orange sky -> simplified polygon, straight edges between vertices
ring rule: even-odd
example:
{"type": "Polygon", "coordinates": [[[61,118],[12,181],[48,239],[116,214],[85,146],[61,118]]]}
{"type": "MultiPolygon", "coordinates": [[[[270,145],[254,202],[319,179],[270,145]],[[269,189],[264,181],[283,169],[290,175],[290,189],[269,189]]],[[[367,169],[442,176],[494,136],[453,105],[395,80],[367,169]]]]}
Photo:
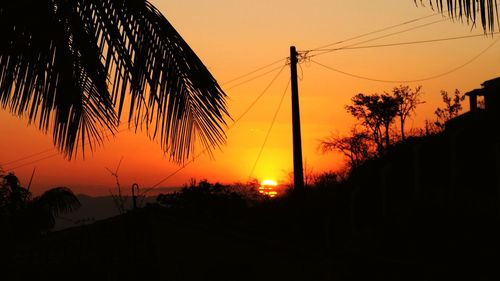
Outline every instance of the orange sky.
{"type": "MultiPolygon", "coordinates": [[[[233,118],[237,119],[265,88],[277,71],[235,88],[225,82],[260,67],[288,56],[289,45],[296,45],[298,50],[307,50],[417,18],[434,14],[430,8],[416,8],[413,1],[374,0],[343,1],[255,0],[251,1],[219,0],[206,1],[192,0],[153,1],[205,63],[229,95],[228,106],[233,118]]],[[[51,136],[45,136],[34,127],[27,127],[26,120],[13,117],[6,112],[0,112],[0,164],[4,170],[14,169],[23,183],[27,183],[32,171],[36,167],[33,189],[35,193],[57,186],[68,186],[78,193],[107,194],[114,185],[114,179],[105,168],[115,168],[122,156],[123,161],[119,171],[121,185],[128,189],[134,181],[144,188],[154,185],[179,168],[163,156],[159,144],[149,141],[145,134],[120,133],[95,152],[69,162],[52,150],[51,136]],[[39,155],[13,163],[8,163],[41,152],[39,155]]],[[[306,62],[299,67],[299,84],[302,126],[303,156],[309,170],[316,172],[337,169],[343,165],[342,157],[334,154],[321,155],[317,148],[320,139],[334,133],[346,133],[355,122],[343,108],[357,92],[370,93],[388,91],[399,84],[367,81],[332,72],[312,62],[306,62]]],[[[464,64],[490,46],[497,37],[492,36],[405,46],[337,51],[313,58],[318,62],[353,74],[385,80],[413,80],[440,74],[464,64]]],[[[214,154],[214,160],[204,155],[160,186],[180,186],[191,178],[225,182],[246,181],[249,177],[271,121],[289,79],[289,69],[285,68],[274,84],[253,109],[228,132],[227,145],[214,154]]],[[[456,88],[466,91],[479,87],[482,82],[500,75],[500,44],[496,44],[484,54],[466,66],[441,78],[410,84],[423,86],[425,104],[421,105],[414,120],[408,121],[410,126],[419,127],[426,118],[432,118],[432,113],[440,103],[439,90],[444,89],[451,92],[456,88]]],[[[252,176],[261,179],[288,180],[288,173],[292,171],[290,98],[288,92],[266,146],[252,176]]],[[[478,34],[483,31],[457,22],[445,21],[371,42],[366,45],[413,41],[478,34]]],[[[441,16],[437,15],[415,23],[350,42],[354,43],[404,29],[440,20],[441,16]]]]}

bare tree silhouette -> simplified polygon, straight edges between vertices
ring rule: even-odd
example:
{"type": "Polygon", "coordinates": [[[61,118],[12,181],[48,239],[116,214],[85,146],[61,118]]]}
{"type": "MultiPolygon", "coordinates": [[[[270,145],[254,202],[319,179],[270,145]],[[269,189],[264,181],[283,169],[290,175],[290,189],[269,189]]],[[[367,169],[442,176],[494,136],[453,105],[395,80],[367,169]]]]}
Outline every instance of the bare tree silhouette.
{"type": "Polygon", "coordinates": [[[116,133],[121,115],[127,114],[129,128],[146,131],[151,138],[159,138],[162,147],[174,161],[180,162],[190,156],[196,138],[207,148],[217,147],[226,140],[223,128],[225,124],[224,118],[228,116],[225,103],[226,95],[201,61],[161,13],[146,0],[41,0],[37,1],[0,1],[0,106],[15,115],[24,117],[45,133],[52,131],[54,145],[69,158],[88,147],[92,149],[103,143],[110,131],[116,133]]]}
{"type": "Polygon", "coordinates": [[[392,94],[396,98],[398,105],[397,115],[400,120],[401,134],[401,138],[404,142],[406,137],[405,132],[405,123],[408,117],[409,117],[415,112],[417,105],[424,103],[420,98],[422,91],[421,92],[422,87],[418,86],[413,90],[408,86],[401,85],[394,88],[392,94]]]}
{"type": "Polygon", "coordinates": [[[358,167],[364,163],[368,159],[375,155],[372,139],[367,131],[358,131],[355,127],[351,129],[350,135],[346,136],[332,136],[322,139],[320,143],[319,147],[324,154],[331,151],[337,151],[343,154],[348,160],[348,164],[351,169],[358,167]]]}

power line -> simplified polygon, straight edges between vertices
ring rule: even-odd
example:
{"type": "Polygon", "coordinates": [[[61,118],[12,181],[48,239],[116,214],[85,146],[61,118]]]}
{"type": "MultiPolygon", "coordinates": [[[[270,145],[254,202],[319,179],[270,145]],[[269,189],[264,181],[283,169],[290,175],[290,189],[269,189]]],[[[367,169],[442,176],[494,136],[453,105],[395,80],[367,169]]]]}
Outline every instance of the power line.
{"type": "Polygon", "coordinates": [[[54,150],[54,148],[51,148],[35,153],[19,158],[15,160],[3,163],[0,164],[0,166],[8,166],[22,161],[28,159],[35,157],[39,155],[44,154],[48,152],[50,152],[54,150]]]}
{"type": "MultiPolygon", "coordinates": [[[[406,32],[448,20],[446,18],[441,20],[432,22],[374,38],[342,47],[333,49],[323,49],[325,48],[343,43],[371,35],[409,24],[439,15],[438,13],[414,19],[380,29],[322,46],[305,52],[319,51],[320,53],[308,56],[310,58],[331,52],[344,49],[354,49],[369,48],[384,47],[410,44],[427,43],[423,41],[419,41],[399,43],[356,47],[355,46],[384,38],[406,32]]],[[[450,71],[434,76],[423,79],[402,81],[394,81],[377,79],[373,79],[345,72],[335,69],[314,61],[313,62],[331,70],[360,79],[382,82],[415,82],[433,79],[446,75],[459,69],[469,64],[480,56],[495,44],[497,40],[480,54],[464,64],[450,71]]],[[[280,59],[225,82],[221,85],[229,84],[259,72],[285,60],[286,59],[280,59]]],[[[2,165],[11,165],[49,152],[56,149],[52,148],[23,157],[16,160],[5,163],[2,165]]],[[[264,91],[250,106],[233,124],[233,125],[247,114],[250,110],[265,93],[272,84],[277,78],[285,66],[283,66],[281,70],[264,91]]],[[[277,67],[232,86],[225,90],[229,90],[262,77],[280,68],[281,67],[277,67]]],[[[59,152],[51,155],[26,163],[17,166],[8,170],[13,170],[45,160],[59,155],[59,152]]],[[[445,39],[428,40],[428,42],[434,42],[448,40],[454,40],[460,38],[451,38],[445,39]]],[[[200,156],[201,154],[192,159],[189,163],[200,156]]],[[[472,37],[476,37],[481,35],[473,35],[472,37]]],[[[120,130],[117,134],[124,132],[120,130]]],[[[461,37],[465,39],[470,37],[461,37]]]]}
{"type": "Polygon", "coordinates": [[[499,36],[495,41],[486,48],[466,62],[454,68],[442,73],[428,77],[419,79],[407,80],[388,80],[372,78],[351,73],[347,72],[325,65],[314,60],[309,60],[312,62],[332,71],[339,73],[356,78],[371,81],[386,83],[407,83],[420,82],[434,79],[442,77],[454,72],[468,65],[473,62],[485,53],[490,49],[496,44],[497,44],[500,39],[499,36]]]}
{"type": "Polygon", "coordinates": [[[61,154],[57,153],[55,153],[48,156],[29,162],[16,166],[12,168],[7,169],[6,171],[10,172],[20,168],[34,164],[35,164],[44,160],[52,158],[57,156],[61,154]]]}
{"type": "Polygon", "coordinates": [[[161,184],[177,174],[178,173],[184,169],[207,151],[207,149],[204,149],[204,150],[195,156],[190,160],[184,164],[173,172],[161,180],[156,184],[151,187],[144,190],[140,195],[140,196],[144,196],[148,193],[155,189],[161,184]]]}
{"type": "MultiPolygon", "coordinates": [[[[451,17],[443,15],[448,11],[443,10],[442,12],[429,15],[417,18],[383,28],[370,32],[355,36],[350,38],[324,45],[313,49],[302,51],[307,53],[312,52],[319,51],[322,49],[357,39],[371,35],[389,30],[395,28],[406,25],[423,20],[429,18],[441,15],[446,18],[441,20],[422,25],[402,31],[403,32],[409,31],[414,29],[423,27],[444,21],[452,20],[461,16],[459,15],[452,15],[451,17]]],[[[372,40],[378,40],[387,36],[380,37],[372,40]]],[[[362,44],[367,42],[361,42],[354,45],[362,44]]],[[[477,11],[481,10],[478,7],[476,10],[477,11]]],[[[390,34],[389,36],[396,35],[394,34],[390,34]]]]}
{"type": "MultiPolygon", "coordinates": [[[[0,164],[0,166],[7,166],[32,158],[45,153],[53,151],[57,151],[57,149],[53,147],[52,148],[48,148],[39,152],[38,152],[24,156],[15,160],[10,161],[5,163],[0,164]]],[[[128,124],[131,122],[124,122],[119,125],[118,128],[124,125],[124,124],[128,124]]],[[[11,170],[12,170],[19,167],[24,167],[25,165],[23,164],[14,168],[8,169],[11,170]]],[[[123,130],[118,131],[118,133],[120,133],[124,130],[122,129],[123,130]]],[[[104,137],[108,137],[112,135],[108,135],[104,137]]],[[[58,152],[55,154],[57,155],[60,153],[58,152]]],[[[35,162],[37,161],[32,161],[35,162]]]]}
{"type": "Polygon", "coordinates": [[[251,75],[255,73],[265,69],[285,60],[287,60],[283,58],[283,59],[278,60],[268,64],[261,67],[259,67],[242,75],[236,77],[221,84],[221,86],[229,84],[233,82],[241,79],[251,75]]]}
{"type": "MultiPolygon", "coordinates": [[[[35,164],[44,160],[49,159],[55,157],[60,154],[55,148],[50,148],[45,150],[28,155],[5,163],[0,164],[3,166],[7,166],[27,160],[35,157],[52,151],[56,151],[56,153],[25,163],[19,165],[5,170],[10,171],[30,165],[35,164]]],[[[245,74],[235,78],[225,83],[226,84],[230,83],[251,75],[267,68],[287,59],[280,59],[264,66],[258,68],[245,74]]],[[[271,69],[271,70],[257,76],[251,78],[232,86],[225,90],[229,90],[262,77],[277,70],[281,68],[280,73],[286,65],[285,63],[284,65],[271,69]]],[[[258,101],[267,90],[266,89],[251,106],[249,109],[258,101]]],[[[239,117],[241,119],[249,110],[239,117]]],[[[270,84],[271,84],[275,81],[277,77],[276,76],[270,84]]],[[[116,134],[118,134],[124,131],[123,129],[116,134]]],[[[131,122],[127,122],[120,125],[127,124],[131,122]]],[[[268,88],[272,85],[270,85],[267,88],[268,88]]]]}
{"type": "MultiPolygon", "coordinates": [[[[286,66],[286,64],[281,67],[280,71],[273,77],[273,78],[264,89],[239,117],[235,119],[233,123],[227,128],[226,133],[230,130],[250,111],[264,95],[270,88],[278,78],[283,71],[286,66]]],[[[157,183],[153,185],[149,188],[143,191],[140,196],[143,196],[151,191],[155,189],[160,185],[174,176],[191,164],[197,159],[204,154],[208,150],[206,148],[195,156],[193,158],[171,173],[157,183]]]]}
{"type": "MultiPolygon", "coordinates": [[[[402,26],[406,25],[439,15],[439,12],[434,14],[428,15],[423,17],[417,18],[393,25],[377,30],[359,35],[339,41],[325,45],[309,50],[304,52],[320,51],[325,48],[343,43],[364,37],[385,31],[402,26]]],[[[286,58],[283,58],[257,68],[242,75],[236,77],[221,84],[223,86],[242,79],[260,71],[270,67],[286,60],[286,58]]],[[[234,88],[254,80],[276,70],[276,68],[269,71],[247,80],[232,86],[226,89],[226,91],[234,88]]]]}
{"type": "MultiPolygon", "coordinates": [[[[346,42],[384,31],[401,26],[405,25],[438,15],[440,14],[433,14],[419,18],[418,18],[384,28],[374,31],[356,36],[340,41],[319,47],[310,51],[316,51],[322,48],[346,42]]],[[[244,78],[284,61],[286,58],[280,59],[270,63],[227,81],[220,85],[226,85],[244,78]]],[[[12,161],[1,164],[6,166],[20,162],[46,153],[51,151],[55,151],[55,148],[50,148],[12,161]]],[[[255,80],[275,71],[281,67],[281,66],[272,69],[256,76],[234,85],[226,89],[226,91],[237,87],[255,80]]],[[[60,153],[56,153],[48,157],[44,157],[38,160],[32,161],[27,164],[23,164],[8,170],[11,170],[33,164],[38,162],[49,158],[54,157],[60,153]]],[[[372,40],[376,40],[377,38],[362,42],[347,46],[347,47],[356,45],[371,41],[372,40]]],[[[320,55],[323,53],[312,55],[315,56],[320,55]]]]}
{"type": "Polygon", "coordinates": [[[438,13],[434,13],[434,14],[414,19],[397,24],[383,28],[373,31],[359,35],[346,39],[332,43],[328,44],[309,50],[308,49],[309,52],[314,51],[336,45],[340,44],[357,39],[371,35],[385,31],[398,27],[423,20],[432,17],[439,15],[441,15],[438,13]]]}
{"type": "MultiPolygon", "coordinates": [[[[438,23],[443,22],[448,20],[447,18],[420,25],[406,29],[399,31],[387,34],[377,37],[355,43],[332,50],[333,49],[322,51],[319,52],[319,53],[307,56],[310,58],[330,53],[338,50],[352,47],[360,45],[366,43],[389,37],[400,34],[415,30],[421,28],[429,26],[438,23]]],[[[305,51],[306,53],[310,53],[312,51],[305,51]]]]}
{"type": "MultiPolygon", "coordinates": [[[[417,22],[422,20],[440,15],[443,13],[436,13],[421,17],[406,21],[393,25],[369,32],[352,37],[339,41],[321,46],[310,50],[304,51],[307,52],[320,51],[321,49],[336,45],[357,39],[378,33],[385,31],[402,26],[417,22]]],[[[224,82],[225,83],[219,84],[222,86],[229,84],[242,79],[260,71],[266,69],[270,67],[286,60],[286,58],[282,58],[260,67],[246,73],[224,82]]],[[[241,85],[249,82],[261,77],[277,69],[273,69],[265,73],[232,86],[226,89],[227,90],[237,87],[241,85]]],[[[446,21],[448,19],[442,20],[437,22],[446,21]]],[[[364,43],[363,41],[358,44],[364,43]]],[[[427,26],[423,25],[419,27],[427,26]]]]}
{"type": "MultiPolygon", "coordinates": [[[[453,40],[466,39],[479,37],[483,37],[486,35],[484,34],[478,34],[474,35],[467,35],[463,36],[451,37],[435,39],[422,40],[405,42],[389,43],[387,44],[369,45],[353,47],[344,47],[332,49],[323,49],[319,51],[336,51],[343,50],[364,49],[373,48],[388,47],[419,44],[430,43],[448,41],[453,40]]],[[[490,34],[493,35],[500,34],[500,32],[494,32],[490,34]]]]}
{"type": "Polygon", "coordinates": [[[286,66],[287,65],[283,65],[280,70],[276,75],[264,89],[261,93],[261,94],[257,96],[257,97],[247,108],[233,123],[228,129],[228,130],[231,128],[245,116],[269,89],[278,78],[283,71],[286,66]]]}
{"type": "MultiPolygon", "coordinates": [[[[14,167],[5,170],[8,171],[13,171],[20,168],[34,164],[35,164],[44,160],[52,158],[57,156],[60,155],[59,151],[56,150],[58,149],[52,148],[45,151],[33,154],[14,161],[9,162],[12,163],[16,163],[27,159],[32,158],[41,154],[43,154],[50,151],[56,151],[56,152],[50,155],[34,160],[30,162],[24,163],[14,167]]],[[[123,129],[116,132],[116,133],[112,135],[108,135],[104,136],[106,138],[117,135],[124,132],[128,130],[128,126],[127,128],[123,128],[123,129]]],[[[84,147],[90,144],[88,142],[83,145],[83,147],[84,147]]],[[[127,123],[122,123],[125,124],[127,123]]],[[[77,148],[78,150],[78,145],[77,148]]]]}
{"type": "Polygon", "coordinates": [[[258,154],[258,155],[249,175],[249,179],[250,178],[252,177],[258,163],[263,152],[265,145],[266,145],[278,115],[290,84],[290,80],[289,80],[281,98],[281,99],[275,112],[270,125],[267,132],[263,143],[258,154]]]}
{"type": "MultiPolygon", "coordinates": [[[[49,148],[44,150],[7,162],[3,163],[0,163],[0,166],[7,166],[44,154],[53,151],[58,151],[54,148],[49,148]]],[[[277,64],[277,63],[282,62],[287,59],[281,59],[261,67],[242,75],[228,81],[220,85],[230,84],[230,83],[241,79],[246,77],[277,64]]],[[[234,85],[226,89],[226,91],[237,87],[260,78],[281,68],[283,66],[279,66],[261,74],[234,85]]],[[[44,157],[38,160],[31,161],[30,163],[20,165],[8,170],[12,170],[32,164],[36,163],[43,160],[57,156],[59,153],[57,153],[48,157],[44,157]]],[[[129,122],[123,123],[120,125],[131,123],[129,122]]]]}
{"type": "Polygon", "coordinates": [[[268,74],[273,72],[281,68],[283,66],[279,66],[277,67],[272,69],[256,76],[248,79],[242,82],[236,84],[224,90],[228,91],[235,88],[247,83],[248,83],[262,77],[267,75],[268,74]]]}

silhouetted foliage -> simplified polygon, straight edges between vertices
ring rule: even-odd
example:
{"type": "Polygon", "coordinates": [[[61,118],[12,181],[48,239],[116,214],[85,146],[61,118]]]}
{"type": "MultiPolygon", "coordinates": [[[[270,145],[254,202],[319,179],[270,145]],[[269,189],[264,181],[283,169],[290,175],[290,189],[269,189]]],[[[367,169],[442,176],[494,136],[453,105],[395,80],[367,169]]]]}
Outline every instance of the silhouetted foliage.
{"type": "Polygon", "coordinates": [[[347,111],[356,118],[361,121],[362,125],[370,132],[373,140],[377,146],[377,150],[379,154],[383,153],[384,149],[390,146],[390,126],[397,114],[398,110],[398,102],[395,98],[385,94],[380,95],[376,94],[366,95],[362,93],[359,93],[351,99],[353,104],[346,106],[347,111]]]}
{"type": "MultiPolygon", "coordinates": [[[[418,86],[414,89],[404,85],[398,87],[394,87],[391,94],[386,93],[381,95],[377,94],[366,95],[362,93],[358,94],[351,99],[352,105],[346,105],[347,111],[361,122],[364,130],[358,131],[356,127],[352,129],[350,135],[342,137],[337,136],[333,136],[323,139],[319,146],[323,153],[330,151],[338,151],[348,158],[348,165],[351,169],[358,167],[370,158],[381,155],[390,148],[391,144],[398,140],[399,136],[395,130],[391,130],[391,125],[396,117],[399,117],[401,132],[401,140],[406,141],[405,122],[415,111],[418,105],[424,103],[420,98],[422,94],[422,87],[418,86]],[[374,152],[374,145],[376,148],[374,152]]],[[[423,135],[423,129],[420,133],[414,129],[409,133],[413,136],[418,135],[423,135]]]]}
{"type": "MultiPolygon", "coordinates": [[[[49,271],[61,273],[61,268],[79,271],[82,264],[87,265],[86,276],[119,276],[124,279],[148,279],[217,280],[291,280],[444,280],[466,277],[472,280],[497,280],[499,276],[496,263],[500,255],[500,212],[496,184],[495,164],[498,156],[487,152],[496,146],[497,141],[485,126],[472,125],[459,132],[445,132],[427,137],[408,137],[406,141],[393,144],[382,156],[367,160],[346,176],[331,172],[318,175],[310,188],[306,189],[300,201],[291,193],[271,200],[260,196],[256,190],[258,181],[249,185],[255,188],[248,193],[245,185],[224,185],[193,181],[180,192],[159,196],[160,205],[150,206],[98,223],[53,234],[33,250],[31,259],[15,258],[20,268],[32,263],[38,268],[33,273],[48,276],[49,271]],[[101,265],[112,258],[116,260],[117,266],[110,267],[101,265]],[[152,268],[145,276],[143,270],[146,265],[152,268]],[[77,244],[68,254],[67,246],[77,244]],[[162,269],[169,265],[168,276],[162,269]],[[457,141],[456,146],[450,147],[449,143],[457,141]],[[130,245],[122,249],[118,245],[130,245]],[[195,268],[202,272],[190,272],[195,268]]],[[[26,251],[21,256],[30,256],[26,251]]]]}
{"type": "MultiPolygon", "coordinates": [[[[494,129],[498,117],[483,111],[476,111],[449,121],[442,132],[423,136],[413,136],[384,148],[384,153],[367,159],[345,174],[328,172],[315,176],[310,187],[299,197],[290,192],[273,199],[259,195],[257,180],[247,184],[226,185],[194,180],[179,192],[157,196],[159,203],[90,225],[48,235],[47,239],[13,256],[13,277],[31,271],[34,276],[49,276],[70,268],[69,272],[78,272],[82,264],[89,265],[86,276],[118,276],[122,279],[155,279],[210,280],[283,280],[444,280],[466,278],[472,280],[499,280],[498,263],[500,259],[500,204],[498,198],[498,137],[494,129]],[[156,267],[145,275],[142,270],[146,265],[156,267]],[[117,267],[107,267],[108,260],[116,261],[117,267]],[[162,269],[169,265],[168,276],[162,269]],[[131,245],[123,250],[119,245],[131,245]],[[193,273],[185,269],[200,269],[193,273]],[[67,245],[78,245],[69,250],[67,245]]],[[[445,99],[449,112],[456,112],[453,97],[445,99]]],[[[16,178],[7,177],[9,185],[19,185],[16,178]]],[[[13,198],[24,196],[20,193],[13,198]]]]}
{"type": "MultiPolygon", "coordinates": [[[[490,32],[495,32],[495,21],[498,26],[499,23],[497,1],[495,0],[458,0],[454,1],[430,0],[429,1],[431,8],[436,9],[441,12],[447,12],[453,18],[457,17],[461,19],[465,18],[468,24],[475,25],[477,24],[477,15],[479,15],[481,24],[484,30],[490,32]]],[[[420,0],[421,4],[428,1],[420,0]]],[[[417,4],[418,0],[414,0],[415,4],[417,4]]]]}
{"type": "Polygon", "coordinates": [[[332,151],[337,151],[341,153],[348,158],[348,164],[350,168],[354,168],[359,166],[365,161],[376,154],[374,147],[373,142],[371,138],[367,133],[363,131],[359,132],[356,128],[353,128],[350,135],[342,137],[336,136],[332,136],[321,140],[320,147],[321,151],[324,153],[332,151]]]}
{"type": "Polygon", "coordinates": [[[443,108],[438,107],[435,112],[436,118],[435,124],[439,129],[443,130],[446,122],[453,118],[457,117],[462,109],[462,103],[466,96],[460,94],[460,90],[456,89],[453,96],[450,97],[447,91],[442,90],[441,93],[442,99],[446,106],[443,108]]]}
{"type": "Polygon", "coordinates": [[[0,106],[17,116],[26,118],[44,132],[52,130],[54,144],[70,159],[77,150],[93,149],[118,129],[120,116],[126,111],[129,128],[146,130],[151,138],[159,138],[161,146],[174,161],[180,162],[188,157],[197,138],[208,149],[221,144],[225,137],[223,128],[227,114],[225,103],[226,95],[201,61],[168,21],[152,4],[144,0],[39,0],[35,1],[0,1],[0,106]]]}
{"type": "Polygon", "coordinates": [[[58,187],[45,191],[41,196],[33,197],[30,191],[20,185],[18,178],[12,172],[1,177],[0,190],[0,215],[3,222],[6,223],[5,227],[10,228],[13,232],[18,232],[23,235],[34,235],[49,230],[54,227],[55,222],[55,218],[61,214],[68,213],[80,207],[80,203],[71,190],[65,187],[58,187]]]}
{"type": "Polygon", "coordinates": [[[416,109],[418,105],[424,103],[424,102],[419,99],[422,94],[422,86],[417,86],[413,91],[409,86],[405,85],[400,85],[399,87],[395,87],[392,92],[393,97],[397,100],[398,107],[397,114],[400,120],[401,136],[401,140],[405,141],[406,138],[405,133],[405,123],[407,118],[414,114],[416,109]]]}
{"type": "Polygon", "coordinates": [[[343,180],[341,176],[337,173],[333,172],[325,172],[316,176],[314,180],[314,184],[313,186],[317,188],[329,188],[333,187],[337,185],[343,180]]]}
{"type": "MultiPolygon", "coordinates": [[[[307,159],[303,161],[303,169],[304,187],[311,187],[313,184],[315,176],[314,169],[311,165],[308,165],[308,163],[307,159]]],[[[293,170],[290,170],[286,172],[286,178],[287,176],[286,184],[288,188],[287,192],[293,192],[294,184],[294,174],[293,170]]]]}
{"type": "Polygon", "coordinates": [[[424,128],[425,132],[425,134],[423,135],[428,136],[433,135],[442,132],[442,128],[439,126],[437,126],[435,121],[425,120],[424,128]]]}
{"type": "MultiPolygon", "coordinates": [[[[463,97],[457,90],[453,96],[442,90],[445,107],[436,109],[436,116],[439,122],[428,122],[425,128],[404,140],[384,148],[384,153],[370,158],[352,168],[346,180],[329,183],[330,188],[310,189],[308,195],[318,207],[326,197],[343,207],[336,209],[320,208],[331,213],[326,220],[336,227],[331,234],[326,226],[322,231],[332,238],[340,239],[333,242],[338,251],[346,250],[342,255],[352,257],[352,261],[335,269],[340,273],[345,268],[351,268],[338,279],[344,280],[438,280],[468,276],[473,279],[488,280],[498,279],[499,275],[491,261],[500,259],[500,243],[497,237],[500,233],[500,205],[497,194],[498,177],[496,169],[500,160],[496,152],[499,139],[491,129],[498,123],[495,112],[478,111],[459,117],[463,97]],[[372,269],[369,274],[357,273],[360,267],[372,269]],[[340,202],[349,202],[343,206],[335,198],[341,198],[340,202]]],[[[365,118],[371,112],[363,108],[355,113],[365,118]]],[[[323,214],[316,212],[315,216],[306,218],[315,221],[316,217],[326,218],[323,214]]],[[[307,205],[309,213],[316,208],[307,205]]]]}
{"type": "Polygon", "coordinates": [[[229,185],[225,185],[218,183],[212,184],[205,179],[197,183],[193,181],[187,186],[183,188],[179,191],[168,194],[161,194],[157,197],[157,201],[160,205],[172,210],[184,210],[189,212],[193,212],[206,215],[220,215],[225,213],[227,215],[234,214],[242,211],[260,200],[264,200],[266,197],[258,193],[258,184],[256,183],[229,185]]]}

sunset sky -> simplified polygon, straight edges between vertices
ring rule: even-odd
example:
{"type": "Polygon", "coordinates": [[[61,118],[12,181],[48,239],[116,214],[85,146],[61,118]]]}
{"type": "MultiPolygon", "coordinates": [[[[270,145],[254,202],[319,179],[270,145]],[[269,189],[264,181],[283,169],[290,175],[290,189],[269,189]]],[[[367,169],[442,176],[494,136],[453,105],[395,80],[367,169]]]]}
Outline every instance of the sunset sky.
{"type": "MultiPolygon", "coordinates": [[[[212,159],[205,154],[158,186],[162,187],[182,185],[192,178],[228,183],[248,180],[250,176],[260,180],[271,179],[280,182],[288,181],[288,173],[292,171],[292,150],[290,98],[289,88],[261,156],[252,173],[256,160],[290,77],[289,67],[285,66],[290,46],[295,45],[299,51],[309,50],[415,19],[420,20],[368,36],[329,47],[336,48],[409,29],[415,29],[358,45],[365,46],[438,39],[481,34],[482,30],[458,21],[444,20],[429,7],[415,7],[414,0],[368,0],[346,1],[316,0],[309,1],[291,0],[214,0],[210,1],[190,0],[155,1],[153,3],[162,12],[203,61],[228,95],[228,109],[234,121],[239,118],[285,65],[279,76],[255,106],[227,132],[227,144],[215,153],[212,159]],[[277,61],[282,61],[242,79],[227,83],[244,74],[277,61]],[[239,84],[269,71],[269,73],[247,83],[239,84]]],[[[343,158],[333,153],[324,155],[318,151],[319,140],[332,134],[346,134],[355,121],[344,108],[355,94],[389,91],[399,84],[422,85],[426,102],[418,108],[416,117],[408,122],[408,128],[421,127],[425,119],[434,119],[433,113],[437,106],[441,106],[440,89],[452,92],[457,88],[463,92],[478,88],[483,81],[500,76],[500,44],[495,44],[498,37],[490,35],[458,40],[375,48],[340,50],[316,56],[299,66],[299,91],[301,107],[303,156],[308,171],[319,172],[338,169],[344,165],[343,158]],[[360,79],[326,69],[315,62],[349,73],[378,80],[419,80],[457,70],[438,78],[413,83],[379,82],[360,79]]],[[[162,152],[158,143],[149,140],[145,134],[122,131],[92,153],[68,162],[54,149],[50,135],[44,135],[33,126],[27,126],[27,120],[14,117],[3,110],[0,114],[0,166],[6,171],[13,170],[25,185],[36,166],[32,189],[35,194],[52,187],[68,186],[78,193],[106,196],[116,181],[105,168],[114,169],[123,157],[119,173],[120,184],[128,190],[133,183],[138,183],[141,188],[147,188],[155,185],[181,167],[169,162],[162,152]]],[[[308,55],[321,54],[317,51],[308,55]]]]}

